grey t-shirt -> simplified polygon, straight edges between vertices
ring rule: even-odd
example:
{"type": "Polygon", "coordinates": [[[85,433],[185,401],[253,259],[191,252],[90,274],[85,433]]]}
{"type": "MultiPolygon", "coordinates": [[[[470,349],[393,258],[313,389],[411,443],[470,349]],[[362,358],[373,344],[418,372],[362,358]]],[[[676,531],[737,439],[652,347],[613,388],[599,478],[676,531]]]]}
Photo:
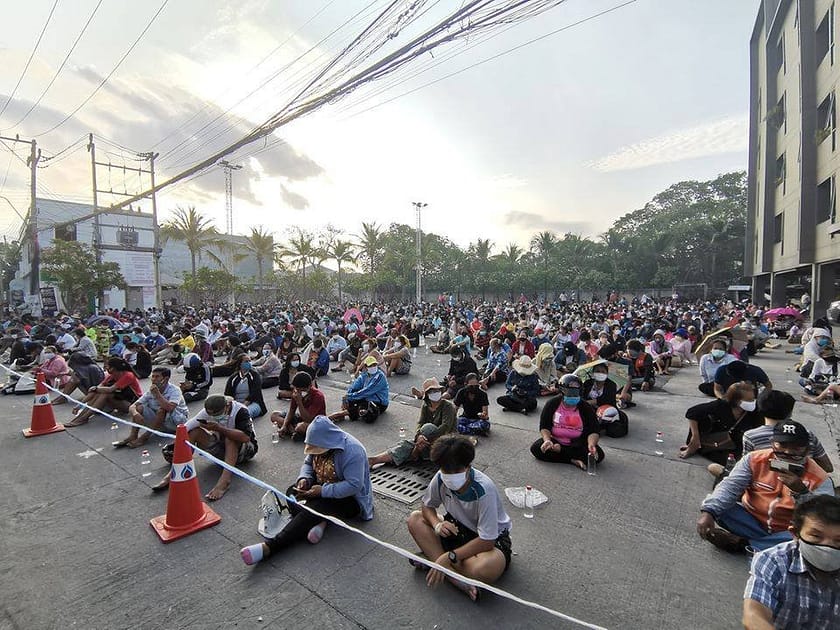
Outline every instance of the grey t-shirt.
{"type": "MultiPolygon", "coordinates": [[[[756,450],[767,449],[772,447],[772,437],[774,427],[771,425],[765,425],[746,431],[743,435],[743,454],[756,450]]],[[[813,458],[822,457],[826,455],[826,451],[815,434],[809,430],[809,456],[813,458]]]]}
{"type": "Polygon", "coordinates": [[[482,540],[495,540],[504,530],[510,530],[511,520],[505,511],[498,491],[493,481],[480,471],[470,467],[471,484],[463,493],[457,494],[444,485],[439,472],[434,475],[423,497],[424,506],[432,508],[443,506],[447,513],[463,524],[475,531],[482,540]]]}
{"type": "MultiPolygon", "coordinates": [[[[181,390],[170,382],[166,386],[161,392],[162,396],[169,402],[173,402],[177,405],[168,415],[177,425],[187,420],[189,413],[187,406],[182,394],[181,390]]],[[[147,391],[138,399],[137,403],[147,407],[156,414],[160,409],[160,403],[152,393],[147,391]]]]}

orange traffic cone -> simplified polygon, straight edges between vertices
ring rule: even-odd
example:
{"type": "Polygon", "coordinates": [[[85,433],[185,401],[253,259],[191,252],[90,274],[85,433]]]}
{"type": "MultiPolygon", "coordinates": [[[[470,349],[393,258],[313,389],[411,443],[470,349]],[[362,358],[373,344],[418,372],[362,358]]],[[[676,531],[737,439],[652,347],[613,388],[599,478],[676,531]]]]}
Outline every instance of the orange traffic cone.
{"type": "Polygon", "coordinates": [[[56,423],[52,406],[50,402],[49,394],[44,381],[44,374],[39,372],[36,376],[36,384],[34,402],[31,419],[31,427],[22,431],[25,437],[31,437],[64,431],[65,427],[61,424],[56,423]]]}
{"type": "Polygon", "coordinates": [[[192,451],[187,442],[187,428],[182,424],[177,427],[175,445],[170,476],[170,484],[166,515],[151,519],[150,524],[163,542],[167,543],[220,523],[221,517],[201,501],[195,466],[192,456],[192,451]]]}

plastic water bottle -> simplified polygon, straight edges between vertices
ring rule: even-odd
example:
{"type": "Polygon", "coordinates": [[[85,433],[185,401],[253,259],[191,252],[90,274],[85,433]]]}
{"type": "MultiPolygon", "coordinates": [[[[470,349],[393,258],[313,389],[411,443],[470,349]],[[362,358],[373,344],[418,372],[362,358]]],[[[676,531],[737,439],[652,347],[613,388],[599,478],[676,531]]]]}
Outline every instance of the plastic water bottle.
{"type": "Polygon", "coordinates": [[[279,432],[276,430],[272,432],[271,438],[272,444],[278,444],[280,441],[279,432]]]}
{"type": "Polygon", "coordinates": [[[664,432],[657,432],[655,440],[655,454],[658,456],[664,456],[664,432]]]}
{"type": "Polygon", "coordinates": [[[399,430],[399,439],[402,440],[406,440],[407,438],[407,431],[405,427],[400,425],[399,430]]]}
{"type": "Polygon", "coordinates": [[[732,471],[735,465],[736,461],[734,453],[729,453],[724,469],[727,474],[732,471]]]}
{"type": "Polygon", "coordinates": [[[587,474],[591,476],[597,475],[597,459],[595,454],[589,452],[587,459],[587,474]]]}
{"type": "Polygon", "coordinates": [[[525,503],[523,515],[526,518],[531,519],[534,517],[533,506],[533,489],[531,485],[526,485],[525,490],[525,503]]]}

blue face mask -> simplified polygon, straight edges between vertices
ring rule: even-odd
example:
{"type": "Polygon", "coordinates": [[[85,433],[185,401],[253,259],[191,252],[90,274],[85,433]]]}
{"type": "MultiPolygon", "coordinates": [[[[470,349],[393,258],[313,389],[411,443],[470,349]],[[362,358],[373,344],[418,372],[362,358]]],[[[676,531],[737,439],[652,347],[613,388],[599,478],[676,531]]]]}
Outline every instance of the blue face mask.
{"type": "Polygon", "coordinates": [[[574,396],[572,397],[568,396],[564,396],[563,399],[564,404],[568,406],[577,406],[580,402],[581,399],[580,396],[574,396]]]}
{"type": "Polygon", "coordinates": [[[826,337],[822,337],[818,338],[817,343],[820,347],[824,347],[828,345],[831,341],[832,340],[826,337]]]}
{"type": "Polygon", "coordinates": [[[250,370],[252,366],[251,362],[246,361],[241,363],[241,370],[244,371],[248,371],[250,370]]]}

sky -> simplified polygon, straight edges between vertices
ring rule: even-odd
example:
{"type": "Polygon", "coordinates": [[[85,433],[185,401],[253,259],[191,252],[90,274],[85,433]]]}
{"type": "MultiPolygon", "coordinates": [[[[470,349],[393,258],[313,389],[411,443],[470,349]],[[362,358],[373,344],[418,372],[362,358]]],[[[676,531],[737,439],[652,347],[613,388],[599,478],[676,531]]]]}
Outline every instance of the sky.
{"type": "MultiPolygon", "coordinates": [[[[317,229],[329,223],[353,238],[363,222],[416,224],[412,202],[423,202],[422,226],[465,247],[478,238],[490,238],[497,254],[510,242],[525,246],[536,231],[571,232],[595,238],[621,216],[636,209],[673,183],[747,168],[748,43],[758,6],[757,0],[638,0],[580,24],[575,23],[622,4],[627,0],[568,0],[530,20],[469,37],[424,55],[400,71],[304,115],[227,159],[244,167],[233,174],[234,233],[247,234],[251,226],[262,226],[282,241],[292,228],[317,229]]],[[[138,166],[137,152],[158,151],[156,181],[161,182],[244,136],[275,113],[388,3],[384,0],[171,0],[115,70],[163,1],[93,0],[3,0],[3,13],[15,25],[0,32],[0,135],[36,140],[43,156],[38,173],[38,196],[88,202],[92,200],[90,155],[86,149],[87,134],[93,133],[97,160],[112,166],[97,168],[98,188],[126,193],[148,189],[148,176],[121,170],[138,166]]],[[[29,203],[28,145],[7,143],[18,157],[0,143],[0,234],[15,239],[29,203]]],[[[224,172],[217,166],[195,178],[160,191],[157,201],[162,222],[176,206],[193,205],[225,230],[224,172]]],[[[429,11],[408,27],[393,30],[384,51],[393,50],[463,2],[427,0],[419,5],[429,11]]],[[[125,197],[100,193],[99,203],[106,206],[125,197]]]]}

